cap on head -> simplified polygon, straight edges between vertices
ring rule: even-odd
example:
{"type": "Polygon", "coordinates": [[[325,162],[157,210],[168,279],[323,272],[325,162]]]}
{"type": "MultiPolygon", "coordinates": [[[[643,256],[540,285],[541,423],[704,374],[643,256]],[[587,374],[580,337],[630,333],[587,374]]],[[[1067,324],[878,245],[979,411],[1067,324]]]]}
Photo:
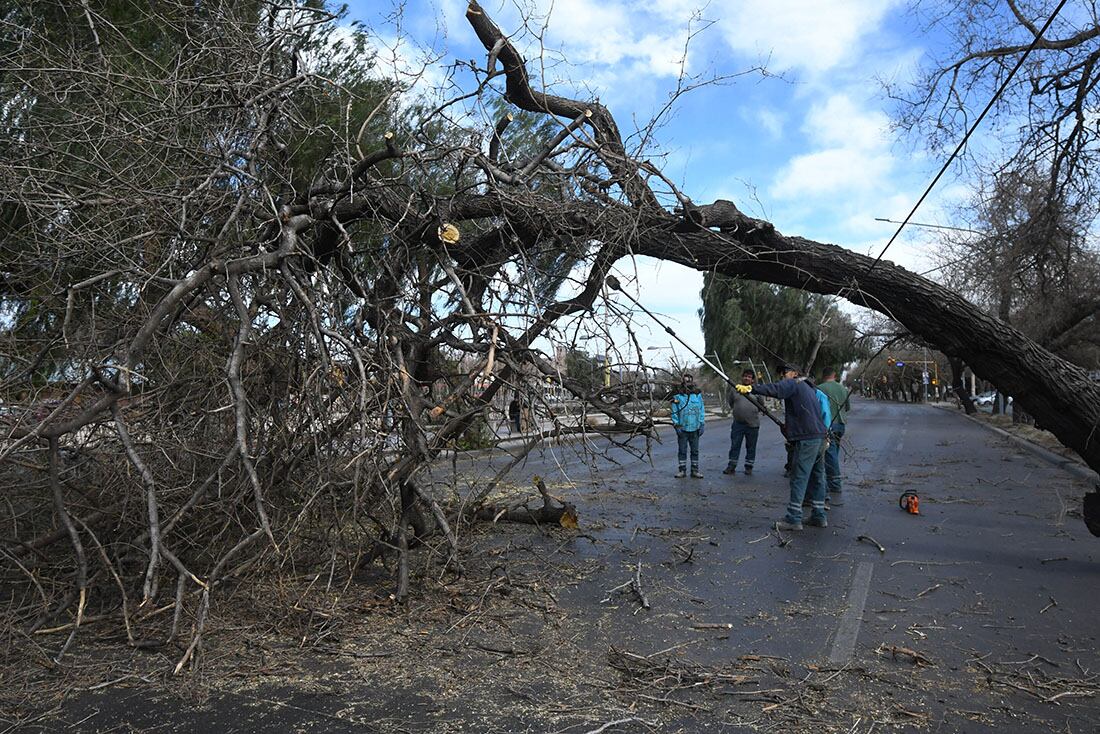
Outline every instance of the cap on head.
{"type": "Polygon", "coordinates": [[[788,372],[794,372],[797,374],[801,374],[801,368],[793,363],[785,363],[780,367],[780,371],[783,375],[788,372]]]}

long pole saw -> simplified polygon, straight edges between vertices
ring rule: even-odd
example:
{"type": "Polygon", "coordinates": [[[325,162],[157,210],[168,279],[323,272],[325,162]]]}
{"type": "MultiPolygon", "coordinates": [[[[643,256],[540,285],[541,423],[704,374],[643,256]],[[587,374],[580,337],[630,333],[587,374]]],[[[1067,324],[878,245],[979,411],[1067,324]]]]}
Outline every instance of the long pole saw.
{"type": "MultiPolygon", "coordinates": [[[[668,326],[636,299],[624,290],[616,277],[609,274],[605,279],[605,283],[612,289],[621,293],[692,354],[709,367],[725,381],[736,389],[736,383],[727,376],[724,372],[702,355],[697,352],[686,342],[677,335],[673,329],[668,326]]],[[[744,396],[763,414],[775,423],[781,430],[785,428],[784,424],[760,401],[754,395],[748,394],[744,396]]]]}

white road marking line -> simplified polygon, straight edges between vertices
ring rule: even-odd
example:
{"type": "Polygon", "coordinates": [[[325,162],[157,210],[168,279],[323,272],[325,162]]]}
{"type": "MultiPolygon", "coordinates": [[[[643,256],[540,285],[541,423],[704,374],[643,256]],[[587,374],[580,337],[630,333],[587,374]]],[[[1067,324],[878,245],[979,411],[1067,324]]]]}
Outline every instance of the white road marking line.
{"type": "Polygon", "coordinates": [[[857,565],[849,595],[848,606],[840,620],[828,659],[831,665],[840,665],[846,663],[853,655],[863,617],[874,566],[872,562],[864,561],[857,565]]]}

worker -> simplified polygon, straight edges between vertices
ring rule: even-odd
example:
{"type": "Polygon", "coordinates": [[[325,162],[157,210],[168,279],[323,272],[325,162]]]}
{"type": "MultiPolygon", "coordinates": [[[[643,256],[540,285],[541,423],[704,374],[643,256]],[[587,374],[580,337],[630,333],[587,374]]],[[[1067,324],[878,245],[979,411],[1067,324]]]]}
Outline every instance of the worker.
{"type": "Polygon", "coordinates": [[[841,440],[845,434],[847,413],[850,408],[850,391],[845,389],[837,379],[837,371],[829,366],[822,373],[822,381],[817,388],[828,396],[833,419],[829,425],[829,444],[825,454],[825,472],[829,498],[832,505],[837,506],[843,504],[840,447],[841,440]]]}
{"type": "MultiPolygon", "coordinates": [[[[722,474],[730,475],[735,473],[740,454],[741,443],[745,444],[745,455],[744,474],[752,475],[759,433],[759,409],[745,396],[735,390],[729,392],[729,402],[733,416],[730,434],[730,446],[727,465],[722,474]]],[[[751,386],[755,381],[755,372],[750,369],[744,369],[741,376],[741,384],[751,386]]]]}
{"type": "Polygon", "coordinates": [[[792,462],[789,479],[790,494],[786,515],[776,524],[780,530],[799,531],[803,529],[803,513],[802,506],[808,486],[812,488],[811,501],[811,516],[805,524],[817,527],[827,527],[825,504],[826,488],[823,463],[820,459],[826,434],[826,425],[822,416],[822,404],[812,383],[800,377],[800,368],[787,363],[782,367],[781,380],[775,383],[756,385],[737,384],[734,388],[742,394],[753,394],[784,399],[786,438],[792,445],[792,462]]]}
{"type": "Polygon", "coordinates": [[[680,384],[674,388],[670,396],[671,405],[670,414],[673,425],[676,431],[678,446],[678,471],[675,476],[681,478],[687,476],[687,462],[689,448],[691,464],[690,473],[692,478],[703,478],[699,462],[699,440],[704,431],[704,406],[701,392],[695,384],[693,375],[686,372],[682,375],[680,384]]]}

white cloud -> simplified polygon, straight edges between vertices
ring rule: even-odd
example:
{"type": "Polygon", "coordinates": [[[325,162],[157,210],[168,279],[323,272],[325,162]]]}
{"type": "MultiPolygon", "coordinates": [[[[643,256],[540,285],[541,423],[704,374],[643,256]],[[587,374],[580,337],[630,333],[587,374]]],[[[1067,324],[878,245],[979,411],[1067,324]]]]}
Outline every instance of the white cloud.
{"type": "Polygon", "coordinates": [[[893,167],[893,160],[889,155],[855,148],[842,147],[824,150],[797,156],[789,161],[770,190],[772,197],[790,199],[806,197],[833,197],[839,194],[877,190],[893,167]]]}
{"type": "MultiPolygon", "coordinates": [[[[807,149],[792,156],[777,172],[768,190],[777,206],[775,221],[782,230],[841,245],[876,257],[898,226],[877,221],[878,217],[901,220],[911,209],[926,181],[928,162],[923,156],[898,153],[891,144],[888,117],[877,108],[877,100],[860,97],[854,88],[844,92],[833,92],[809,107],[802,127],[807,149]]],[[[929,268],[929,253],[933,246],[921,232],[910,228],[892,245],[887,257],[903,266],[919,271],[929,268]]],[[[956,187],[946,186],[923,204],[918,220],[941,221],[946,204],[959,195],[956,187]]]]}
{"type": "Polygon", "coordinates": [[[879,110],[869,110],[862,108],[847,94],[832,94],[824,103],[812,106],[807,116],[803,129],[808,137],[816,139],[825,144],[844,145],[867,149],[884,147],[888,141],[889,118],[879,110]]]}
{"type": "MultiPolygon", "coordinates": [[[[639,309],[621,294],[611,291],[607,294],[613,305],[613,315],[605,316],[605,303],[601,297],[596,300],[594,314],[576,315],[557,324],[570,339],[577,337],[577,347],[592,354],[602,354],[606,349],[615,363],[634,363],[641,361],[651,365],[667,365],[672,357],[678,364],[693,364],[697,362],[688,349],[665,333],[662,323],[668,325],[697,352],[703,353],[704,341],[697,311],[701,305],[702,273],[678,264],[644,256],[620,259],[611,271],[619,280],[624,290],[657,316],[660,324],[639,309]],[[578,321],[585,325],[579,329],[575,328],[578,321]]],[[[557,296],[560,300],[574,296],[579,292],[588,273],[587,264],[577,266],[557,296]]],[[[537,346],[547,350],[549,342],[541,343],[537,346]]]]}
{"type": "Polygon", "coordinates": [[[594,2],[590,0],[557,0],[547,23],[549,44],[555,47],[559,45],[570,63],[615,67],[629,64],[642,73],[660,77],[674,77],[680,72],[680,63],[684,56],[684,27],[681,22],[663,26],[652,23],[641,22],[644,14],[621,3],[594,2]]]}
{"type": "Polygon", "coordinates": [[[797,69],[817,74],[826,71],[856,55],[865,36],[875,32],[887,14],[901,0],[738,0],[733,0],[724,5],[723,33],[728,44],[737,51],[760,57],[770,57],[769,67],[775,70],[797,69]]]}
{"type": "MultiPolygon", "coordinates": [[[[624,289],[654,313],[695,350],[702,353],[704,341],[697,311],[701,306],[700,293],[703,283],[703,273],[681,265],[648,257],[638,257],[631,260],[621,260],[615,269],[624,289]]],[[[672,340],[670,350],[670,338],[663,328],[641,311],[635,311],[632,316],[632,328],[643,349],[652,346],[663,350],[661,360],[654,359],[654,353],[647,356],[646,361],[661,361],[675,353],[681,362],[696,362],[681,344],[672,340]]],[[[629,309],[629,300],[618,296],[615,302],[629,309]]],[[[625,330],[621,330],[621,342],[627,343],[625,330]]]]}
{"type": "Polygon", "coordinates": [[[762,128],[772,140],[779,140],[783,135],[783,131],[786,120],[786,116],[779,110],[764,106],[742,107],[742,117],[748,121],[762,128]]]}
{"type": "Polygon", "coordinates": [[[887,136],[889,120],[881,112],[862,109],[846,94],[834,94],[823,102],[811,107],[802,130],[809,140],[821,146],[818,150],[794,156],[780,171],[770,190],[772,196],[783,199],[840,195],[882,190],[895,167],[894,157],[889,148],[887,136]]]}

